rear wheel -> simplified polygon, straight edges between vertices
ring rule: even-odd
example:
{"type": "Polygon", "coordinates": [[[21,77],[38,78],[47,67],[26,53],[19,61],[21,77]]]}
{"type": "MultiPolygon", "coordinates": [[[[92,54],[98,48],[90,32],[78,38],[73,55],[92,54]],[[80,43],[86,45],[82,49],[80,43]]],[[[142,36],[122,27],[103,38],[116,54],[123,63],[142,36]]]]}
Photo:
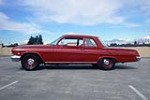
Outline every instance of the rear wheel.
{"type": "Polygon", "coordinates": [[[35,56],[37,55],[27,54],[29,55],[26,55],[22,58],[21,63],[23,68],[28,71],[33,71],[34,70],[39,66],[40,62],[39,57],[35,56]]]}
{"type": "Polygon", "coordinates": [[[98,65],[99,69],[104,70],[110,70],[114,69],[115,64],[115,60],[114,59],[106,58],[102,58],[104,59],[100,59],[98,65]]]}

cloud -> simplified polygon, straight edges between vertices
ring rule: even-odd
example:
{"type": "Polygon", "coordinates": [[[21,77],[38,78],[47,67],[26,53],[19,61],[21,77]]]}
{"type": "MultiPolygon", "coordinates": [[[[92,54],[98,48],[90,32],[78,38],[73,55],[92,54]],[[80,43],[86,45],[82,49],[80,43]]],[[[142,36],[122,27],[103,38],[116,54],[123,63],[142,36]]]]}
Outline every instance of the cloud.
{"type": "Polygon", "coordinates": [[[146,18],[145,20],[149,19],[150,13],[150,1],[148,0],[138,0],[140,1],[134,0],[123,0],[125,1],[119,0],[60,0],[44,0],[40,1],[36,0],[24,0],[22,4],[26,7],[31,10],[37,19],[39,21],[43,22],[47,22],[68,23],[82,25],[88,25],[107,24],[112,24],[117,25],[121,24],[125,26],[123,27],[128,27],[132,28],[141,26],[132,22],[128,22],[128,20],[133,20],[131,19],[135,18],[140,15],[143,16],[147,17],[146,18]],[[127,12],[126,15],[121,15],[122,12],[127,12]],[[132,23],[127,25],[126,23],[132,23]]]}
{"type": "Polygon", "coordinates": [[[150,34],[149,36],[145,36],[144,39],[149,39],[150,41],[150,34]]]}
{"type": "Polygon", "coordinates": [[[72,32],[68,32],[64,34],[71,34],[74,35],[79,33],[72,32]]]}
{"type": "Polygon", "coordinates": [[[116,25],[113,25],[107,28],[135,28],[143,26],[141,24],[129,23],[124,22],[124,23],[116,25]]]}
{"type": "Polygon", "coordinates": [[[24,45],[27,44],[29,40],[25,40],[21,42],[20,41],[20,45],[24,45]]]}
{"type": "Polygon", "coordinates": [[[132,12],[134,16],[135,12],[136,13],[140,15],[140,17],[142,13],[142,16],[148,17],[149,19],[150,13],[150,0],[123,0],[122,3],[122,7],[127,9],[124,10],[132,12]]]}
{"type": "Polygon", "coordinates": [[[33,23],[28,23],[22,22],[24,23],[20,22],[16,22],[11,20],[8,16],[1,12],[0,13],[0,30],[3,30],[14,31],[27,34],[40,33],[43,31],[39,29],[39,26],[33,23]]]}
{"type": "Polygon", "coordinates": [[[140,24],[130,23],[125,23],[124,25],[125,27],[134,28],[142,26],[140,24]]]}
{"type": "Polygon", "coordinates": [[[128,39],[111,39],[113,40],[109,40],[105,41],[107,45],[108,44],[114,43],[121,44],[134,43],[134,40],[128,39]]]}
{"type": "Polygon", "coordinates": [[[150,35],[146,36],[142,38],[140,38],[136,40],[138,43],[142,43],[149,44],[150,42],[150,35]]]}
{"type": "Polygon", "coordinates": [[[0,0],[0,5],[2,5],[4,3],[3,0],[0,0]]]}
{"type": "Polygon", "coordinates": [[[104,23],[116,24],[121,23],[124,21],[124,18],[120,16],[117,16],[117,13],[121,6],[121,4],[119,0],[80,0],[41,0],[43,1],[35,0],[25,0],[23,3],[25,7],[27,7],[31,9],[38,18],[38,20],[49,22],[53,21],[59,23],[70,23],[84,25],[94,25],[104,23]]]}
{"type": "Polygon", "coordinates": [[[129,39],[131,38],[125,39],[113,39],[104,41],[106,42],[106,44],[116,43],[119,44],[129,44],[127,43],[133,44],[136,40],[139,44],[146,43],[150,43],[150,35],[140,38],[136,39],[129,39]]]}

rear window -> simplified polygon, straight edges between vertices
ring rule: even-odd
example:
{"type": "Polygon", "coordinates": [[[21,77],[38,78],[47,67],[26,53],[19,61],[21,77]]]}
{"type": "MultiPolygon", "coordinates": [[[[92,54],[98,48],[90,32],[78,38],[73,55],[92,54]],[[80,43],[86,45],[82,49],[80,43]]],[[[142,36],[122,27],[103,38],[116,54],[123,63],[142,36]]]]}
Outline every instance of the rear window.
{"type": "Polygon", "coordinates": [[[85,41],[85,46],[88,47],[97,47],[97,45],[94,40],[90,38],[86,38],[85,41]]]}

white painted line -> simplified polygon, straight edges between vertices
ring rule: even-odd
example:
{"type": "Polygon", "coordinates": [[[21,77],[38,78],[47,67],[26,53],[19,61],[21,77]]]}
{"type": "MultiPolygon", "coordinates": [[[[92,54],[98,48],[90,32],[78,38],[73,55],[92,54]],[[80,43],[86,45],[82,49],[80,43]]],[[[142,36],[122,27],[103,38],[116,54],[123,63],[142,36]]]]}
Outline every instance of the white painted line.
{"type": "Polygon", "coordinates": [[[143,99],[141,100],[148,100],[143,94],[139,92],[136,88],[131,85],[128,86],[138,95],[143,99]]]}
{"type": "Polygon", "coordinates": [[[12,85],[17,83],[19,81],[15,81],[11,83],[4,86],[0,88],[0,90],[2,90],[12,85]]]}

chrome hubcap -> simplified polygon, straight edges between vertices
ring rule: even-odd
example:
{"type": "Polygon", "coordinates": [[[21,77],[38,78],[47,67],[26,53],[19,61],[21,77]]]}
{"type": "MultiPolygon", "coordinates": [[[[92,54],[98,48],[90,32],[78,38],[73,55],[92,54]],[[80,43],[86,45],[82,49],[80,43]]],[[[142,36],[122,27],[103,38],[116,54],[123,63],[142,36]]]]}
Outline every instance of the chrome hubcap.
{"type": "Polygon", "coordinates": [[[105,60],[103,61],[105,65],[109,65],[110,63],[111,62],[107,59],[103,59],[105,60]]]}
{"type": "Polygon", "coordinates": [[[31,59],[31,58],[27,60],[28,65],[33,65],[34,63],[34,59],[31,59]]]}

